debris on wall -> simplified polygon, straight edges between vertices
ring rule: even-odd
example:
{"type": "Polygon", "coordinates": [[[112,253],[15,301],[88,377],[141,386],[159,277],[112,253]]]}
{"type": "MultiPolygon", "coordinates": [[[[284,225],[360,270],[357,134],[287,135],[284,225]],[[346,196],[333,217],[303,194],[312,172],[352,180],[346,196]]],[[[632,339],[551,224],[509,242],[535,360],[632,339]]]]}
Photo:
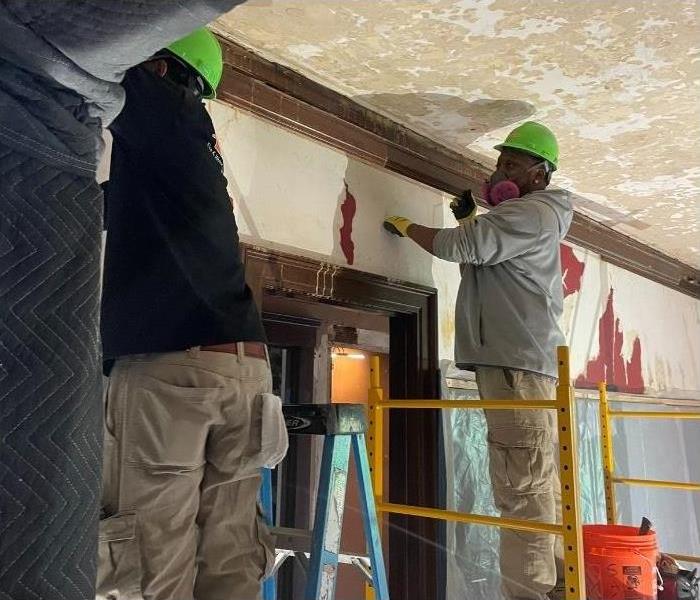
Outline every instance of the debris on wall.
{"type": "Polygon", "coordinates": [[[561,267],[563,282],[564,298],[579,291],[580,291],[582,278],[585,267],[584,261],[579,261],[574,252],[573,248],[565,244],[561,244],[560,249],[561,263],[561,267]]]}
{"type": "Polygon", "coordinates": [[[348,265],[354,264],[354,243],[352,239],[353,221],[356,211],[357,205],[355,197],[350,192],[347,182],[344,182],[345,188],[345,199],[341,205],[340,209],[343,218],[343,222],[340,228],[340,246],[346,259],[348,265]]]}
{"type": "Polygon", "coordinates": [[[615,314],[613,298],[615,293],[611,287],[605,309],[598,322],[599,336],[599,348],[597,357],[589,360],[584,374],[579,375],[576,381],[576,387],[597,387],[599,382],[606,381],[615,391],[638,394],[644,394],[645,386],[642,373],[641,352],[641,343],[638,337],[634,339],[630,360],[626,361],[622,353],[624,340],[624,335],[620,327],[620,320],[615,314]]]}

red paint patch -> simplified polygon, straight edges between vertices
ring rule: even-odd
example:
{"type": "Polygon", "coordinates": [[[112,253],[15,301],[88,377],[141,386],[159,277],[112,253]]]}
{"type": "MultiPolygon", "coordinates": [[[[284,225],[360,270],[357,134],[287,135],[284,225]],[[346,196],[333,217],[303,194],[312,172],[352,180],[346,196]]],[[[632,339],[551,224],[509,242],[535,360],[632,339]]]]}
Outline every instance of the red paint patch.
{"type": "Polygon", "coordinates": [[[345,182],[345,199],[341,205],[340,209],[343,217],[343,222],[340,228],[340,245],[347,262],[351,266],[354,262],[354,244],[352,237],[353,220],[356,213],[357,204],[355,198],[349,191],[347,182],[345,182]]]}
{"type": "Polygon", "coordinates": [[[562,243],[560,246],[561,268],[562,272],[564,297],[580,291],[582,277],[585,267],[585,263],[578,260],[572,248],[562,243]]]}
{"type": "Polygon", "coordinates": [[[600,381],[606,381],[618,391],[622,392],[639,394],[644,393],[645,387],[642,373],[641,358],[641,344],[639,338],[634,339],[632,353],[629,361],[625,361],[622,352],[624,336],[620,328],[620,320],[615,315],[613,301],[613,290],[611,289],[608,298],[606,308],[599,320],[599,352],[596,358],[588,362],[585,374],[580,375],[575,382],[577,387],[596,387],[600,381]]]}

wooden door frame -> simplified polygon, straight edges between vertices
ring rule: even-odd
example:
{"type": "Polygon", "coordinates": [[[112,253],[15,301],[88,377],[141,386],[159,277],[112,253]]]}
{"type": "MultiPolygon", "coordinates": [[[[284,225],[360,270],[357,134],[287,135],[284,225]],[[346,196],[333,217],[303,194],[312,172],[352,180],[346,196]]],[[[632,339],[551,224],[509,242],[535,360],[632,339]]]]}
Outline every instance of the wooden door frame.
{"type": "MultiPolygon", "coordinates": [[[[242,256],[247,280],[259,309],[265,293],[290,295],[312,301],[382,312],[390,318],[390,396],[394,398],[436,398],[438,393],[437,315],[437,290],[430,287],[399,281],[338,266],[313,259],[242,244],[242,256]]],[[[390,422],[389,498],[391,502],[437,507],[439,499],[438,455],[439,411],[392,411],[390,422]]],[[[407,600],[420,600],[437,597],[438,529],[436,522],[392,515],[390,519],[388,563],[391,597],[407,600]]]]}

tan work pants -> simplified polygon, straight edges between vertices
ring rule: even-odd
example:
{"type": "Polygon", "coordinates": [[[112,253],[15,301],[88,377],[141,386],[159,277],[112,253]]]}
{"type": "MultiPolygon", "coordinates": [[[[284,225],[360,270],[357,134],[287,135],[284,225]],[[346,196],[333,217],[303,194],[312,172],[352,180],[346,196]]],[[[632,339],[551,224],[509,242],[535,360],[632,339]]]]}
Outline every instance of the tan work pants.
{"type": "Polygon", "coordinates": [[[175,353],[131,356],[117,361],[112,371],[106,396],[103,509],[105,517],[101,522],[98,579],[98,598],[121,600],[256,600],[260,596],[261,581],[274,562],[274,543],[262,520],[256,501],[260,486],[261,418],[258,397],[272,388],[269,364],[265,359],[242,356],[240,343],[238,355],[194,349],[175,353]]]}
{"type": "MultiPolygon", "coordinates": [[[[555,452],[557,436],[556,416],[553,410],[486,410],[491,481],[495,504],[504,517],[554,523],[561,520],[561,491],[555,452]]],[[[563,577],[563,546],[560,537],[550,534],[532,534],[500,529],[500,564],[503,593],[508,600],[544,600],[546,596],[563,577]]],[[[516,400],[555,399],[556,382],[548,377],[527,372],[502,368],[480,367],[475,370],[480,397],[485,400],[516,400]]]]}

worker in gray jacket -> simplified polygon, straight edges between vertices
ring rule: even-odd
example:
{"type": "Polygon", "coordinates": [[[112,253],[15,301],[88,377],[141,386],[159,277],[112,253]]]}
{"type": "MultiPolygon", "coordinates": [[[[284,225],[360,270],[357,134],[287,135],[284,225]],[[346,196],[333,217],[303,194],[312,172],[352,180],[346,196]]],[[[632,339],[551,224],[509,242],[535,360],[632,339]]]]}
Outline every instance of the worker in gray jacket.
{"type": "MultiPolygon", "coordinates": [[[[546,189],[558,162],[558,144],[552,132],[540,123],[526,122],[511,132],[505,142],[495,147],[501,152],[495,170],[483,191],[484,198],[493,208],[486,215],[476,217],[476,207],[469,192],[451,206],[460,222],[457,228],[435,229],[415,224],[403,217],[388,217],[383,224],[391,233],[410,238],[436,257],[463,264],[457,301],[455,321],[455,360],[458,367],[475,371],[480,397],[491,400],[554,399],[557,373],[555,349],[566,342],[558,323],[562,313],[563,295],[559,248],[572,220],[572,205],[567,191],[546,189]]],[[[555,454],[556,422],[552,411],[499,410],[486,412],[491,481],[495,502],[504,517],[550,522],[559,521],[561,512],[560,486],[555,454]]],[[[500,559],[503,592],[508,600],[540,600],[563,597],[562,547],[555,535],[524,533],[502,529],[500,559]]]]}

